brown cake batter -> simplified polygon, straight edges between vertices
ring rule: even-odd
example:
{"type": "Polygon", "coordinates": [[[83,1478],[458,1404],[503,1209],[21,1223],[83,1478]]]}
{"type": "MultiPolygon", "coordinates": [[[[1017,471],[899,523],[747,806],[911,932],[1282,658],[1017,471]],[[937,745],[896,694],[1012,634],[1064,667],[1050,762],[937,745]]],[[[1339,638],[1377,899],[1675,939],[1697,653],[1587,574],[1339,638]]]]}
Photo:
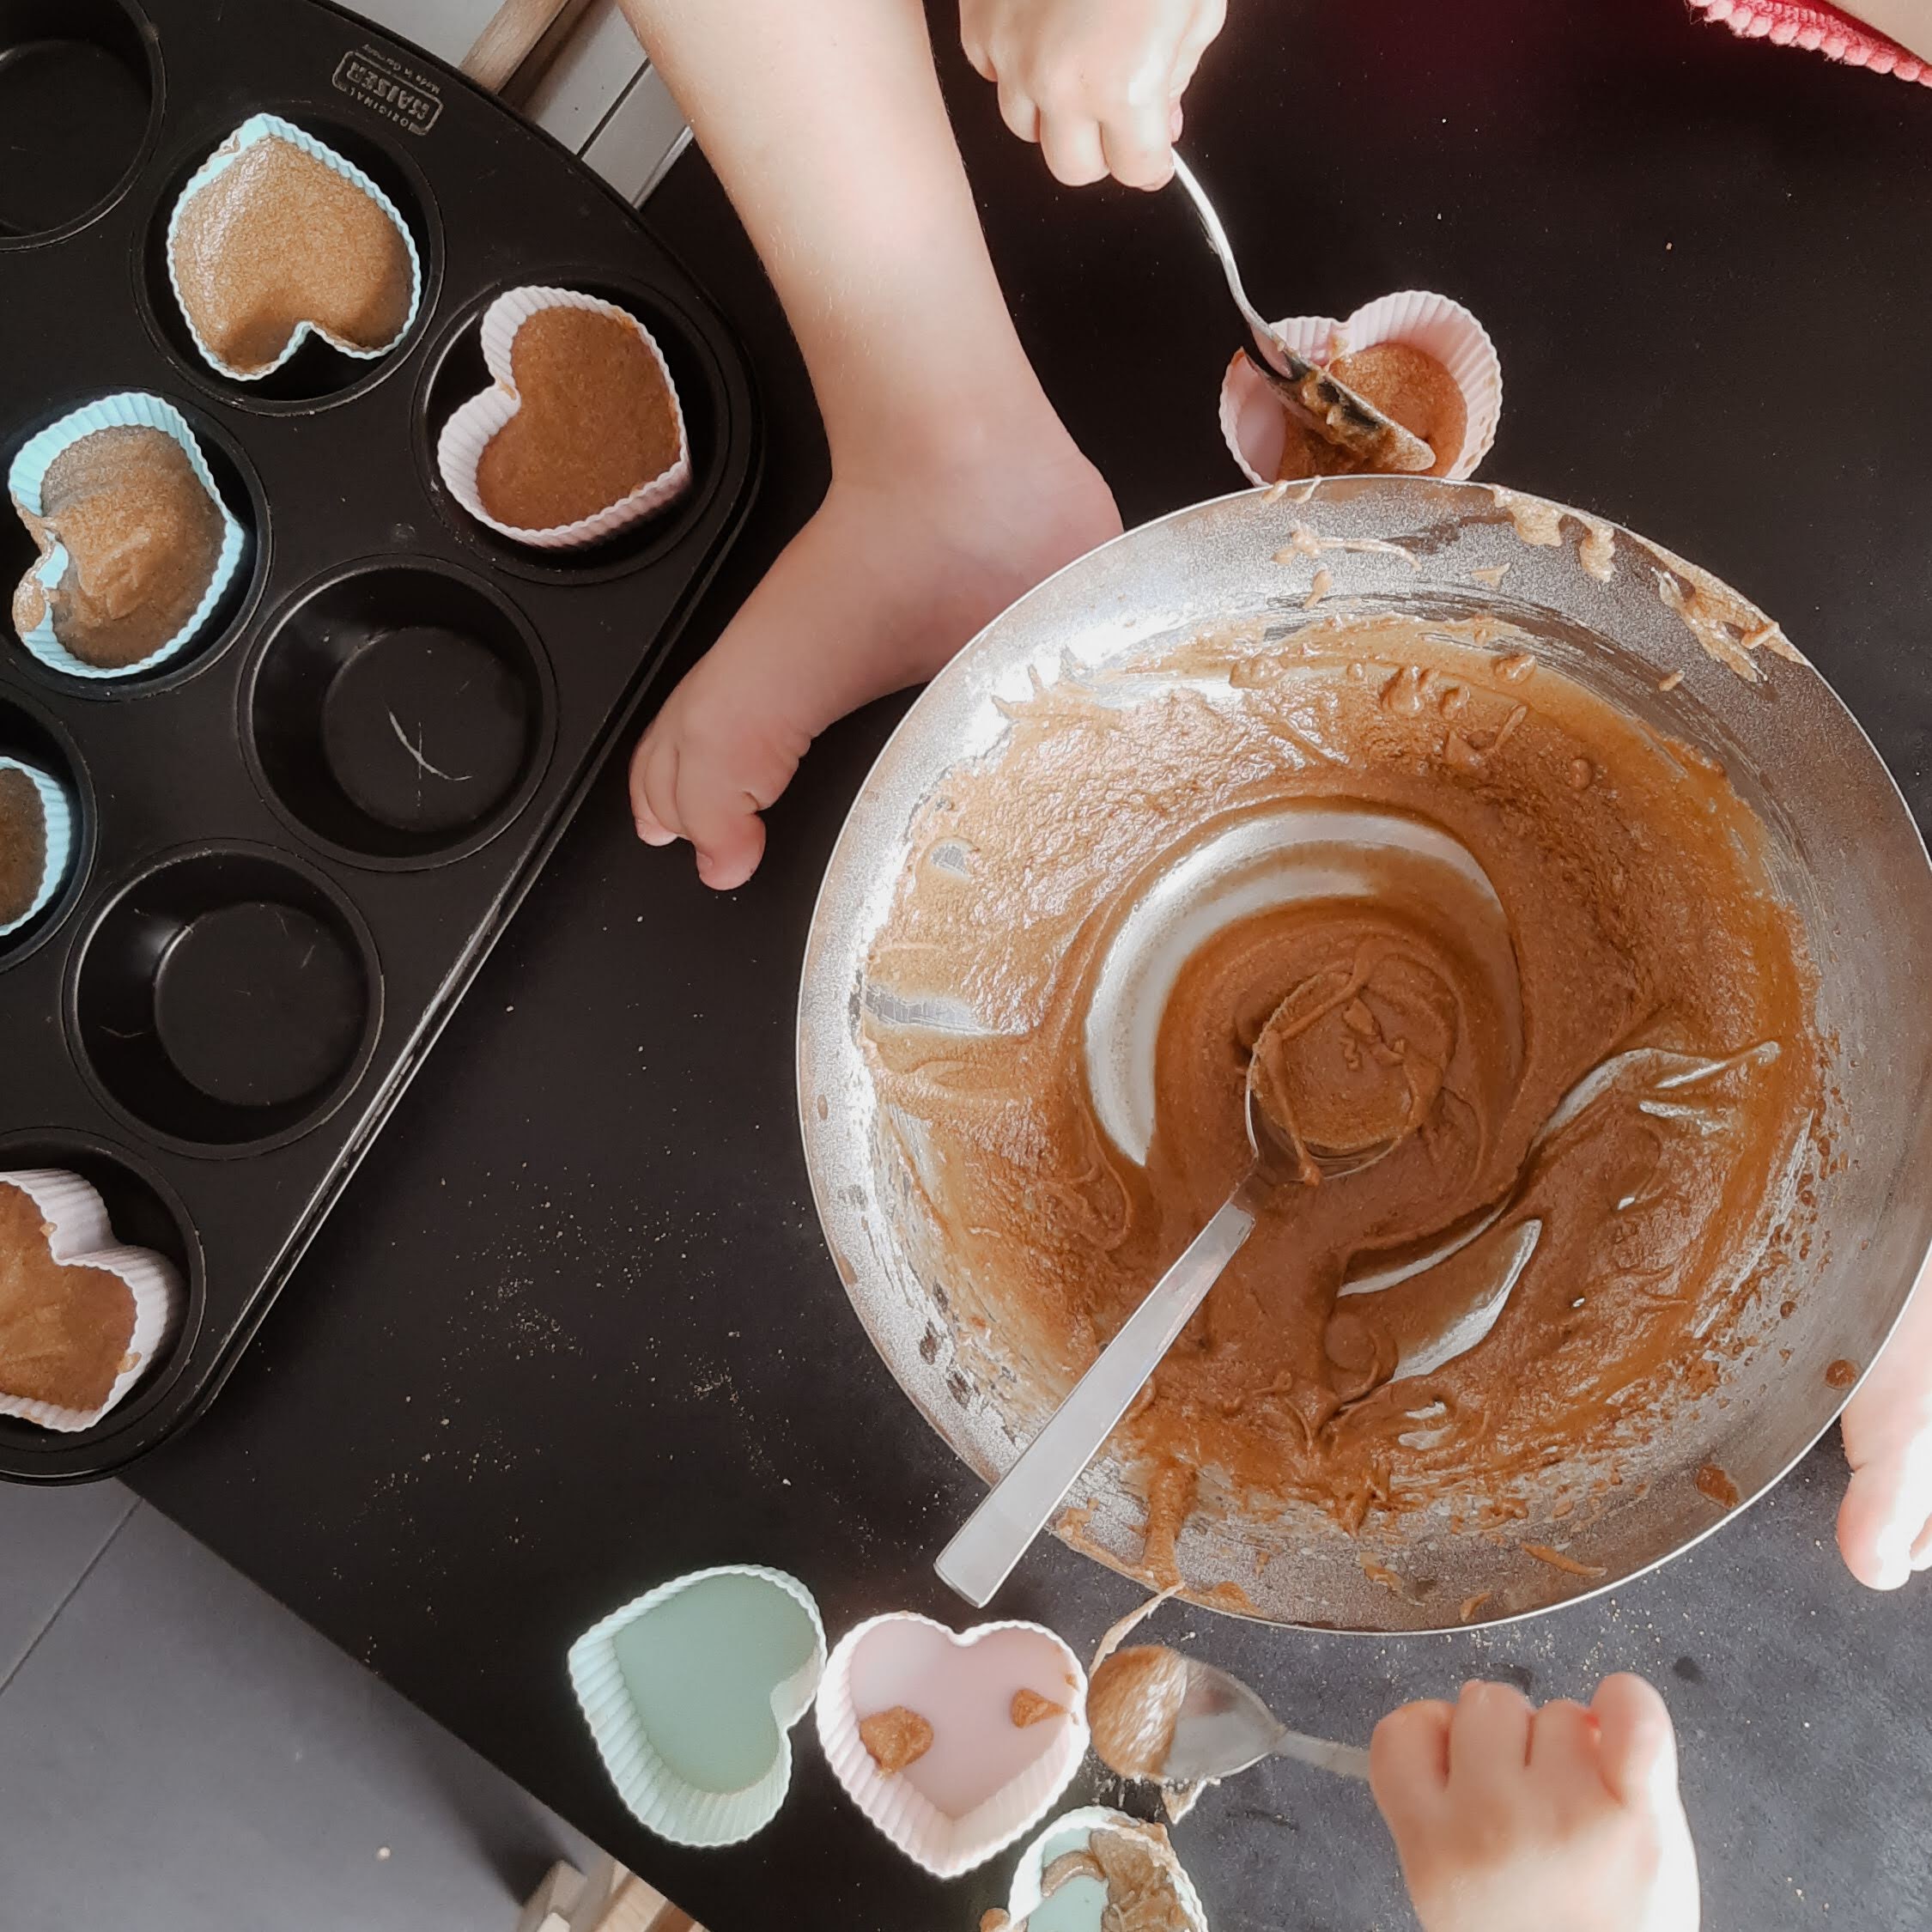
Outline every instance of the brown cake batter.
{"type": "Polygon", "coordinates": [[[519,326],[512,345],[512,374],[521,406],[483,449],[477,471],[477,495],[490,516],[519,530],[547,530],[576,522],[616,503],[663,474],[677,457],[679,439],[675,404],[655,357],[630,323],[593,310],[551,306],[537,311],[519,326]]]}
{"type": "MultiPolygon", "coordinates": [[[[1401,427],[1428,443],[1437,460],[1425,475],[1443,476],[1461,452],[1467,426],[1467,404],[1460,386],[1442,362],[1413,345],[1391,341],[1340,356],[1328,365],[1330,374],[1401,427]]],[[[1280,480],[1355,472],[1370,467],[1359,454],[1323,438],[1311,428],[1290,416],[1285,422],[1286,437],[1276,474],[1280,480]]]]}
{"type": "Polygon", "coordinates": [[[1023,1687],[1013,1693],[1009,1708],[1010,1721],[1015,1728],[1024,1728],[1066,1716],[1066,1706],[1043,1697],[1029,1688],[1023,1687]]]}
{"type": "Polygon", "coordinates": [[[1187,1684],[1187,1660],[1164,1645],[1136,1645],[1113,1652],[1096,1668],[1090,1683],[1086,1710],[1094,1751],[1103,1762],[1121,1777],[1138,1778],[1157,1777],[1167,1760],[1187,1684]]]}
{"type": "Polygon", "coordinates": [[[861,1743],[884,1775],[893,1777],[927,1753],[935,1740],[933,1725],[921,1715],[904,1706],[896,1706],[863,1718],[858,1725],[861,1743]]]}
{"type": "MultiPolygon", "coordinates": [[[[175,637],[196,611],[214,575],[224,536],[223,517],[177,440],[147,424],[98,429],[70,445],[48,465],[39,489],[43,513],[20,513],[45,554],[57,539],[68,551],[70,562],[51,592],[53,626],[61,647],[82,662],[108,670],[137,665],[175,637]]],[[[30,574],[16,588],[13,622],[23,636],[40,620],[50,596],[30,574]]]]}
{"type": "Polygon", "coordinates": [[[410,314],[413,278],[407,245],[388,212],[355,181],[284,139],[270,135],[250,144],[187,202],[172,238],[171,264],[185,313],[201,342],[227,367],[253,376],[271,368],[302,320],[360,349],[386,349],[399,337],[410,314]]]}
{"type": "MultiPolygon", "coordinates": [[[[1178,1865],[1163,1826],[1141,1824],[1122,1817],[1115,1823],[1092,1830],[1086,1850],[1063,1853],[1041,1873],[1039,1893],[1043,1903],[1074,1880],[1085,1878],[1100,1885],[1105,1892],[1099,1932],[1192,1932],[1197,1923],[1183,1905],[1173,1879],[1178,1865]]],[[[1007,1912],[995,1909],[982,1915],[979,1932],[1028,1932],[1024,1923],[1015,1928],[1007,1912]]]]}
{"type": "Polygon", "coordinates": [[[54,1261],[48,1246],[50,1231],[33,1199],[19,1188],[0,1181],[0,1394],[82,1412],[100,1407],[106,1400],[125,1364],[134,1331],[136,1309],[132,1292],[118,1275],[100,1268],[64,1266],[54,1261]]]}
{"type": "Polygon", "coordinates": [[[46,813],[39,789],[25,773],[10,766],[0,768],[0,925],[20,919],[34,902],[44,880],[47,855],[46,813]]]}
{"type": "Polygon", "coordinates": [[[1530,640],[1498,622],[1329,617],[1273,645],[1245,635],[1206,637],[1165,660],[1191,683],[1088,690],[1068,680],[1012,707],[1007,738],[981,765],[955,775],[914,823],[913,856],[872,953],[866,1037],[887,1127],[905,1146],[963,1364],[1023,1439],[1032,1433],[1248,1165],[1242,1097],[1255,1042],[1285,999],[1309,1021],[1275,1078],[1307,1140],[1398,1139],[1385,1158],[1346,1178],[1285,1183],[1115,1439],[1151,1498],[1145,1572],[1173,1580],[1172,1535],[1206,1481],[1253,1509],[1312,1504],[1347,1527],[1437,1504],[1476,1524],[1517,1518],[1546,1470],[1600,1471],[1716,1377],[1716,1357],[1766,1243],[1792,1211],[1791,1186],[1820,1084],[1801,933],[1766,876],[1763,829],[1707,755],[1666,741],[1537,659],[1530,640]],[[1431,902],[1392,860],[1365,892],[1253,911],[1195,947],[1163,1006],[1153,1068],[1157,1113],[1144,1163],[1117,1146],[1097,1119],[1082,1042],[1085,1012],[1110,933],[1149,884],[1222,826],[1285,808],[1375,807],[1447,833],[1479,864],[1501,903],[1502,950],[1462,906],[1431,902]],[[965,1002],[984,1033],[891,1018],[938,995],[965,1002]]]}

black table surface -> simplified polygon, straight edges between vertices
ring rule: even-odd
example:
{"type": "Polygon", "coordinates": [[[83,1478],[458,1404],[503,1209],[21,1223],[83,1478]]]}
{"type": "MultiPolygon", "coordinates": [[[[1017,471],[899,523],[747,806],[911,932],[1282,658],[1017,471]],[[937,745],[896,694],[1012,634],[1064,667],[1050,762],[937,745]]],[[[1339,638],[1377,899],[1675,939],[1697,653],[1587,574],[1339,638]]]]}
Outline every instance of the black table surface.
{"type": "MultiPolygon", "coordinates": [[[[134,1486],[720,1932],[778,1925],[870,1932],[966,1932],[1005,1892],[1012,1855],[948,1886],[920,1875],[846,1804],[805,1726],[787,1807],[749,1846],[697,1853],[655,1841],[615,1801],[567,1686],[566,1646],[608,1609],[683,1570],[734,1559],[780,1564],[810,1583],[832,1633],[893,1606],[966,1621],[928,1566],[979,1485],[915,1417],[866,1343],[822,1244],[796,1133],[792,1067],[795,987],[814,891],[844,811],[904,701],[880,704],[826,734],[771,819],[769,856],[749,888],[722,898],[631,835],[620,762],[613,764],[206,1422],[134,1471],[134,1486]]],[[[1718,572],[1772,611],[1845,696],[1928,823],[1932,606],[1932,93],[1697,26],[1677,0],[1242,0],[1189,99],[1189,147],[1230,222],[1264,308],[1342,313],[1390,288],[1435,287],[1467,301],[1496,337],[1507,382],[1501,433],[1484,474],[1622,519],[1718,572]],[[1828,415],[1812,407],[1821,368],[1850,385],[1828,415]]],[[[1679,1721],[1711,1927],[1932,1924],[1932,1585],[1880,1599],[1850,1581],[1830,1544],[1844,1471],[1835,1433],[1774,1494],[1686,1558],[1602,1601],[1490,1634],[1388,1641],[1273,1630],[1202,1613],[1162,1613],[1307,1728],[1358,1739],[1396,1701],[1500,1674],[1546,1698],[1631,1667],[1661,1681],[1679,1721]]],[[[1237,328],[1179,196],[1058,190],[958,58],[939,0],[942,64],[1000,273],[1048,390],[1135,521],[1238,485],[1215,422],[1216,388],[1237,328]]],[[[1176,1834],[1220,1932],[1408,1924],[1395,1859],[1365,1791],[1281,1765],[1212,1793],[1176,1834]]],[[[651,202],[648,218],[732,313],[758,368],[771,420],[769,481],[749,534],[679,653],[689,662],[817,499],[826,457],[795,349],[714,179],[692,155],[651,202]]],[[[1038,1549],[997,1604],[1088,1644],[1139,1593],[1054,1543],[1038,1549]]]]}

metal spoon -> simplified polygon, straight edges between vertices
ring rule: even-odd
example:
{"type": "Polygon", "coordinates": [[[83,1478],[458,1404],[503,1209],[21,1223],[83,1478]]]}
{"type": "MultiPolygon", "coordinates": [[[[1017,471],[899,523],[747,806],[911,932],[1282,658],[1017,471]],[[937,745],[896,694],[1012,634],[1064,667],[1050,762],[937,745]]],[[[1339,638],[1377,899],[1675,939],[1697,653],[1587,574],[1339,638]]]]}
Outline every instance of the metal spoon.
{"type": "Polygon", "coordinates": [[[1257,367],[1294,416],[1308,423],[1322,438],[1358,455],[1370,470],[1383,472],[1422,474],[1433,467],[1437,456],[1427,443],[1388,417],[1364,398],[1291,349],[1255,307],[1246,293],[1225,229],[1202,186],[1177,153],[1174,158],[1175,176],[1192,201],[1210,246],[1220,261],[1230,295],[1250,330],[1261,357],[1257,367]]]}
{"type": "Polygon", "coordinates": [[[1260,1100],[1255,1068],[1262,1062],[1261,1044],[1291,1003],[1285,1000],[1258,1038],[1245,1092],[1244,1123],[1253,1159],[1228,1200],[1156,1284],[1036,1437],[987,1495],[936,1560],[937,1574],[974,1607],[984,1607],[1055,1512],[1070,1488],[1103,1446],[1255,1224],[1263,1206],[1281,1186],[1319,1178],[1334,1179],[1364,1170],[1392,1151],[1394,1139],[1350,1151],[1287,1146],[1260,1100]]]}
{"type": "Polygon", "coordinates": [[[1185,1657],[1186,1687],[1158,1780],[1164,1784],[1182,1785],[1230,1776],[1270,1756],[1291,1759],[1342,1776],[1367,1779],[1370,1753],[1364,1749],[1297,1733],[1279,1723],[1255,1690],[1224,1670],[1191,1657],[1185,1657]]]}

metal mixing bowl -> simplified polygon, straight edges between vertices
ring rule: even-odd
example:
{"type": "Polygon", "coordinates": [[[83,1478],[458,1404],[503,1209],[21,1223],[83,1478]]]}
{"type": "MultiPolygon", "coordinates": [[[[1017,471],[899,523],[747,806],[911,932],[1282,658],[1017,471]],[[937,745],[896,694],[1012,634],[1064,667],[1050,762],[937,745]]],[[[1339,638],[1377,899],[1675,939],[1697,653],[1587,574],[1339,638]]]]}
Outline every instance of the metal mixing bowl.
{"type": "MultiPolygon", "coordinates": [[[[1765,1491],[1812,1446],[1847,1399],[1825,1370],[1840,1358],[1868,1367],[1891,1331],[1932,1240],[1932,872],[1908,809],[1858,724],[1809,665],[1755,652],[1747,677],[1710,658],[1659,592],[1688,581],[1682,562],[1619,529],[1608,582],[1583,568],[1577,549],[1592,520],[1565,511],[1558,544],[1528,544],[1489,486],[1417,479],[1332,478],[1306,504],[1255,490],[1178,512],[1095,551],[1022,599],[963,652],[912,707],[860,791],[834,852],[811,933],[801,989],[799,1064],[801,1126],[819,1214],[854,1308],[882,1357],[918,1409],[974,1470],[991,1480],[1018,1455],[1013,1391],[976,1382],[956,1350],[941,1269],[896,1139],[884,1131],[860,1030],[867,953],[906,861],[914,814],[953,769],[994,748],[1006,727],[999,701],[1230,622],[1298,625],[1315,562],[1334,580],[1321,612],[1389,610],[1440,619],[1493,611],[1532,635],[1541,658],[1655,726],[1713,753],[1769,829],[1777,885],[1800,913],[1820,979],[1816,1027],[1832,1051],[1842,1169],[1820,1179],[1814,1241],[1777,1293],[1796,1305],[1753,1310],[1759,1339],[1713,1398],[1684,1408],[1592,1521],[1563,1525],[1564,1548],[1603,1574],[1582,1577],[1437,1522],[1402,1538],[1400,1595],[1365,1575],[1362,1558],[1382,1554],[1374,1521],[1360,1543],[1311,1513],[1265,1520],[1206,1480],[1179,1551],[1194,1592],[1238,1583],[1255,1613],[1272,1621],[1372,1631],[1461,1627],[1460,1605],[1487,1590],[1477,1622],[1528,1613],[1607,1589],[1690,1546],[1723,1519],[1693,1479],[1702,1464],[1718,1463],[1747,1499],[1765,1491]],[[1294,569],[1273,560],[1297,522],[1329,536],[1386,540],[1409,552],[1329,550],[1294,569]],[[1509,567],[1495,590],[1472,572],[1509,567]]],[[[1144,1510],[1115,1458],[1103,1456],[1078,1488],[1080,1547],[1125,1570],[1139,1560],[1144,1510]]]]}

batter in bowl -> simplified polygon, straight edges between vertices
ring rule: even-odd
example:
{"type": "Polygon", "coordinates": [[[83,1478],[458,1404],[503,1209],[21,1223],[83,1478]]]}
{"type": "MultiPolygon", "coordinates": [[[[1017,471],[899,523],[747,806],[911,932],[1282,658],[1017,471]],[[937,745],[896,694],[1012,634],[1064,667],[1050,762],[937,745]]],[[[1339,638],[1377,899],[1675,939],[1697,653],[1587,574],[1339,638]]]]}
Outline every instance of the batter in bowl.
{"type": "Polygon", "coordinates": [[[869,960],[866,1036],[880,1097],[919,1195],[962,1357],[1024,1440],[1228,1194],[1248,1158],[1242,1092],[1256,1038],[1284,999],[1300,1018],[1289,1047],[1262,1071],[1271,1112],[1312,1151],[1393,1140],[1386,1157],[1342,1178],[1285,1186],[1117,1437],[1149,1496],[1145,1572],[1176,1581],[1174,1540],[1205,1472],[1249,1509],[1311,1505],[1352,1531],[1370,1516],[1441,1507],[1477,1526],[1509,1521],[1553,1467],[1586,1487],[1619,1480],[1619,1455],[1710,1386],[1753,1273],[1801,1211],[1795,1182],[1821,1084],[1801,933],[1767,875],[1764,829],[1707,755],[1663,738],[1536,658],[1529,640],[1495,620],[1335,615],[1272,641],[1249,631],[1203,639],[1097,683],[1067,678],[1012,708],[1007,735],[978,765],[953,774],[914,826],[914,856],[869,960]],[[1188,943],[1158,1005],[1145,1121],[1087,1035],[1118,941],[1140,907],[1210,848],[1283,821],[1318,836],[1279,877],[1263,862],[1188,943]]]}

